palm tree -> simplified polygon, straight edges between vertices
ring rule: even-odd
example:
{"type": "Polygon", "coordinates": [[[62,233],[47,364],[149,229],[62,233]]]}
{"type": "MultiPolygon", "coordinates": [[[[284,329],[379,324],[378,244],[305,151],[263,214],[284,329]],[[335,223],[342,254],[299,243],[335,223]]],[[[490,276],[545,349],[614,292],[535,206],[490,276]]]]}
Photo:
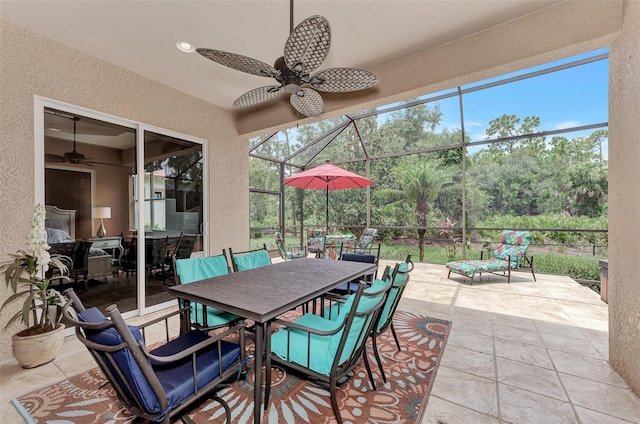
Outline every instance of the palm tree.
{"type": "MultiPolygon", "coordinates": [[[[404,194],[405,199],[412,203],[416,220],[419,227],[426,227],[430,211],[430,205],[437,197],[444,185],[451,182],[450,170],[440,168],[438,162],[422,160],[409,166],[400,168],[396,175],[404,194]]],[[[424,237],[426,230],[425,228],[418,229],[419,241],[419,260],[423,262],[424,256],[424,237]]]]}

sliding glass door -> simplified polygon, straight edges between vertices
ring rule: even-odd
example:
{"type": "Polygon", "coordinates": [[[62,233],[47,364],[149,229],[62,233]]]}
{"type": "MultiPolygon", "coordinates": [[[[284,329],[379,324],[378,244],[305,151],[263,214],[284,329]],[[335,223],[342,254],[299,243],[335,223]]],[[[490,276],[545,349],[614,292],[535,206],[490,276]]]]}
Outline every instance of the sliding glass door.
{"type": "Polygon", "coordinates": [[[205,149],[203,140],[46,99],[36,101],[36,122],[41,122],[40,131],[36,131],[36,161],[41,164],[36,181],[37,198],[47,206],[47,230],[52,251],[70,256],[74,262],[69,284],[79,295],[86,307],[97,306],[102,309],[115,302],[122,312],[134,314],[138,311],[162,308],[175,301],[166,291],[174,282],[172,255],[182,258],[203,254],[206,244],[206,209],[205,149]]]}

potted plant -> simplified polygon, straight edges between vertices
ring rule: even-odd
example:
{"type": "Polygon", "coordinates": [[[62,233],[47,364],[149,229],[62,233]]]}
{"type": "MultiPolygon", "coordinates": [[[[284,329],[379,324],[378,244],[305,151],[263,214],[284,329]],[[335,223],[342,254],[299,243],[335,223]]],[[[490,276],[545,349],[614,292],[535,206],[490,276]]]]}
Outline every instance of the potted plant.
{"type": "Polygon", "coordinates": [[[50,287],[51,282],[60,280],[64,281],[69,280],[67,276],[69,259],[61,255],[50,255],[48,251],[50,247],[46,241],[46,233],[44,225],[45,208],[40,203],[35,207],[26,250],[21,250],[13,255],[13,260],[3,265],[0,269],[4,274],[6,285],[13,292],[0,307],[0,311],[15,301],[23,300],[22,310],[16,313],[7,323],[5,329],[20,318],[29,327],[12,336],[12,348],[14,357],[23,368],[33,368],[49,362],[54,359],[62,345],[64,336],[64,326],[60,321],[59,307],[65,302],[64,296],[58,291],[50,287]]]}

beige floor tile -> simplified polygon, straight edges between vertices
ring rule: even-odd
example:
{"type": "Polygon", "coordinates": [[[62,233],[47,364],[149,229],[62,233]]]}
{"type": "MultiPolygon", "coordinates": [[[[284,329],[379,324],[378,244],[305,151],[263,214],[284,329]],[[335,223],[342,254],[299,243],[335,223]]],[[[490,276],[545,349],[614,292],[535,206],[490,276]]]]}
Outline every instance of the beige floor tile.
{"type": "Polygon", "coordinates": [[[34,390],[57,382],[66,378],[63,373],[53,362],[36,368],[30,369],[22,369],[17,363],[5,364],[0,370],[0,402],[5,402],[34,390]]]}
{"type": "Polygon", "coordinates": [[[463,407],[432,395],[431,394],[421,424],[498,424],[499,420],[497,418],[482,414],[473,410],[463,407]]]}
{"type": "Polygon", "coordinates": [[[635,423],[595,411],[589,409],[576,406],[575,409],[579,417],[582,424],[628,424],[630,423],[637,424],[637,420],[635,423]]]}
{"type": "Polygon", "coordinates": [[[551,307],[546,309],[535,308],[535,309],[529,308],[529,317],[537,322],[542,322],[555,323],[570,326],[575,325],[568,315],[559,307],[555,308],[551,307]]]}
{"type": "Polygon", "coordinates": [[[527,317],[517,316],[500,313],[494,315],[493,322],[497,324],[518,328],[530,331],[536,331],[536,327],[533,320],[527,317]]]}
{"type": "Polygon", "coordinates": [[[0,423],[7,424],[19,424],[27,422],[18,411],[12,403],[8,402],[2,402],[0,405],[0,423]]]}
{"type": "Polygon", "coordinates": [[[518,424],[578,424],[579,422],[570,404],[562,401],[544,396],[524,390],[499,384],[499,399],[503,423],[518,424]]]}
{"type": "Polygon", "coordinates": [[[496,382],[459,371],[440,365],[431,395],[468,408],[480,413],[496,417],[498,416],[497,403],[497,395],[496,382]]]}
{"type": "Polygon", "coordinates": [[[456,328],[455,330],[451,331],[447,341],[447,346],[453,345],[479,352],[490,354],[494,354],[494,344],[493,337],[473,332],[461,330],[456,328]]]}
{"type": "Polygon", "coordinates": [[[606,344],[608,345],[609,341],[609,334],[608,330],[606,331],[598,330],[590,328],[581,328],[582,333],[583,333],[585,338],[589,340],[593,343],[606,344]]]}
{"type": "Polygon", "coordinates": [[[494,323],[494,337],[514,341],[541,346],[543,345],[542,341],[537,331],[532,331],[526,330],[519,328],[507,326],[499,323],[494,323]]]}
{"type": "Polygon", "coordinates": [[[628,389],[587,380],[582,378],[560,373],[560,378],[568,393],[570,399],[574,404],[636,423],[640,422],[640,400],[628,389]]]}
{"type": "Polygon", "coordinates": [[[495,341],[495,348],[496,356],[527,364],[533,365],[548,369],[553,369],[553,365],[545,348],[519,342],[497,338],[495,341]]]}
{"type": "Polygon", "coordinates": [[[496,380],[495,366],[493,354],[487,354],[448,344],[441,360],[441,365],[477,376],[493,380],[496,380]]]}
{"type": "Polygon", "coordinates": [[[97,366],[96,362],[85,346],[85,351],[76,353],[75,355],[67,357],[63,360],[56,360],[55,364],[65,376],[67,378],[74,376],[97,366]]]}
{"type": "Polygon", "coordinates": [[[609,347],[608,343],[606,344],[592,343],[593,346],[600,355],[603,360],[608,361],[609,361],[609,347]]]}
{"type": "MultiPolygon", "coordinates": [[[[455,309],[455,314],[456,320],[460,318],[464,320],[469,320],[478,321],[485,324],[492,323],[494,313],[493,315],[491,312],[475,309],[477,308],[466,308],[457,306],[455,309]]],[[[492,334],[492,329],[490,333],[492,334]]]]}
{"type": "Polygon", "coordinates": [[[550,349],[584,356],[597,359],[601,359],[600,355],[590,342],[584,339],[580,339],[549,334],[542,334],[541,336],[546,347],[550,349]]]}
{"type": "Polygon", "coordinates": [[[501,358],[496,358],[498,380],[500,383],[512,386],[566,402],[568,400],[565,392],[555,371],[501,358]]]}
{"type": "Polygon", "coordinates": [[[602,383],[614,385],[626,388],[626,383],[606,360],[595,359],[569,353],[552,350],[549,350],[549,354],[556,368],[559,372],[576,376],[602,383]]]}
{"type": "Polygon", "coordinates": [[[578,328],[571,324],[566,324],[554,322],[548,322],[536,320],[535,325],[539,332],[542,336],[547,335],[552,335],[569,337],[581,339],[586,339],[586,338],[582,331],[578,328]]]}
{"type": "Polygon", "coordinates": [[[457,313],[453,320],[452,327],[455,330],[461,330],[465,331],[474,332],[485,335],[489,336],[493,336],[493,330],[492,323],[490,319],[487,320],[468,318],[465,316],[459,316],[457,313]]]}

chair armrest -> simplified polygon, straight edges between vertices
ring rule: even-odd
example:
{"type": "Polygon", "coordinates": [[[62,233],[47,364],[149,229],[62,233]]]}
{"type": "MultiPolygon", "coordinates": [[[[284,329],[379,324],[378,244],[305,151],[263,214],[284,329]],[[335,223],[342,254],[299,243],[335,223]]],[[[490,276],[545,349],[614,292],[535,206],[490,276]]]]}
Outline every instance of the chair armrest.
{"type": "Polygon", "coordinates": [[[312,334],[323,336],[329,336],[333,335],[337,333],[344,327],[345,323],[344,320],[336,329],[329,331],[324,331],[287,321],[276,319],[273,323],[278,324],[286,328],[292,328],[296,329],[312,334]]]}
{"type": "Polygon", "coordinates": [[[140,325],[138,327],[142,333],[144,339],[146,340],[146,328],[151,326],[160,322],[165,322],[165,341],[167,342],[170,340],[169,331],[168,319],[172,317],[177,315],[181,315],[186,316],[190,310],[190,306],[180,308],[176,311],[169,313],[157,318],[140,325]]]}
{"type": "Polygon", "coordinates": [[[168,356],[157,356],[149,353],[144,343],[138,342],[145,356],[153,362],[157,364],[167,364],[185,359],[187,357],[191,356],[215,343],[219,343],[225,337],[231,334],[244,329],[245,325],[242,323],[230,328],[223,332],[215,335],[206,340],[196,344],[176,354],[168,356]]]}

